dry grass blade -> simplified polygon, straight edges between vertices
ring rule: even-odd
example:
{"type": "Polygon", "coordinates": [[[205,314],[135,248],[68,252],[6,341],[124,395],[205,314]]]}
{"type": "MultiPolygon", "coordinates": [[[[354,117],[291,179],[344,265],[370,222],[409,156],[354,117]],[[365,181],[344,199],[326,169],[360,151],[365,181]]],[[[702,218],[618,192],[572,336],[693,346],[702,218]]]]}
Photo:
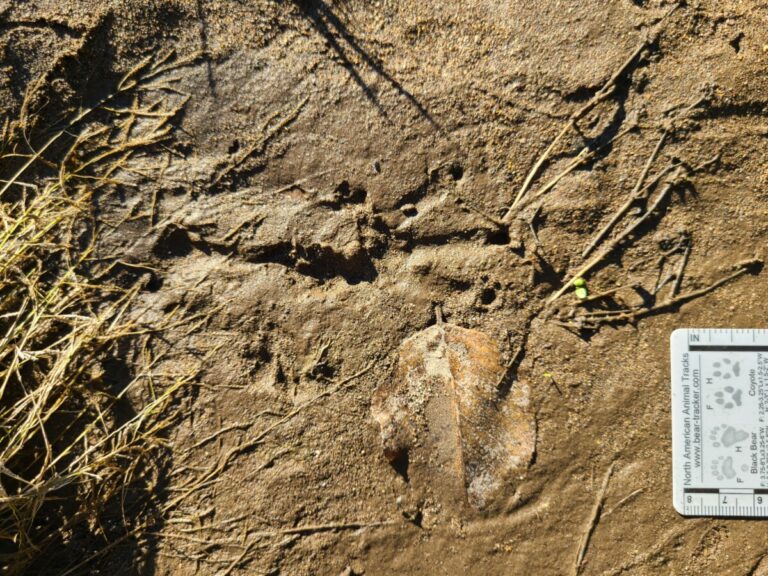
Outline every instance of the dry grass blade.
{"type": "MultiPolygon", "coordinates": [[[[25,152],[27,134],[19,135],[29,123],[24,118],[4,129],[0,152],[0,357],[0,562],[4,574],[39,573],[44,562],[50,571],[67,569],[52,559],[75,537],[110,536],[99,515],[109,506],[123,510],[130,486],[142,475],[140,463],[155,453],[164,429],[171,423],[167,409],[176,391],[190,381],[192,374],[173,375],[155,384],[151,395],[142,401],[145,373],[140,370],[118,386],[103,367],[116,358],[117,347],[148,330],[127,317],[127,310],[137,291],[108,284],[92,257],[99,228],[91,212],[95,191],[112,186],[133,156],[169,137],[169,120],[182,104],[159,103],[151,108],[155,113],[134,123],[121,120],[137,111],[120,107],[124,99],[144,100],[146,76],[154,79],[156,68],[148,61],[127,74],[116,90],[92,107],[73,114],[66,127],[45,138],[35,150],[25,152]]],[[[149,356],[148,372],[155,361],[149,356]]]]}

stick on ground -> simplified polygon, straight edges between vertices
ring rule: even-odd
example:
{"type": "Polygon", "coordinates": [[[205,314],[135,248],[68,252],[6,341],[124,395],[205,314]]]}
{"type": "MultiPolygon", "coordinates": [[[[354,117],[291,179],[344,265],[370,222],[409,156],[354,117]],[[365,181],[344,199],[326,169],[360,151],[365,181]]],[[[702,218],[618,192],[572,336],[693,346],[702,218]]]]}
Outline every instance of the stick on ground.
{"type": "Polygon", "coordinates": [[[582,257],[586,257],[600,244],[632,206],[641,196],[648,173],[652,165],[659,153],[668,134],[666,129],[660,137],[653,151],[647,160],[645,165],[636,183],[627,200],[611,219],[598,233],[582,253],[582,257]]]}
{"type": "Polygon", "coordinates": [[[587,103],[571,115],[567,123],[537,160],[529,172],[510,207],[502,220],[507,223],[512,219],[515,210],[529,190],[532,184],[558,144],[573,129],[577,129],[577,123],[602,102],[610,97],[614,93],[618,80],[624,75],[640,56],[643,52],[654,44],[660,32],[662,23],[670,14],[676,10],[676,4],[665,14],[655,31],[649,34],[636,48],[631,54],[587,103]]]}
{"type": "Polygon", "coordinates": [[[608,486],[616,462],[612,462],[608,467],[593,507],[589,522],[582,538],[574,566],[574,576],[578,576],[581,572],[585,556],[592,536],[599,522],[605,501],[608,486]]]}
{"type": "Polygon", "coordinates": [[[606,258],[616,248],[630,236],[646,221],[657,211],[677,184],[679,180],[683,175],[682,171],[676,171],[659,193],[653,203],[643,215],[636,219],[630,224],[617,236],[575,273],[571,277],[547,302],[551,303],[561,296],[567,290],[571,287],[575,278],[583,277],[606,258]]]}

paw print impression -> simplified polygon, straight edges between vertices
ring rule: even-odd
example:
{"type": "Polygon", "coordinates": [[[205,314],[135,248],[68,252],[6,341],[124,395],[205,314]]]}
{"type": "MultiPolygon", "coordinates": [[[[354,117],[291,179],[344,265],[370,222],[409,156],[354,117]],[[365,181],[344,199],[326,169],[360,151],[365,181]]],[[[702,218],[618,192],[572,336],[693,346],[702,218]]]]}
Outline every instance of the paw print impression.
{"type": "Polygon", "coordinates": [[[728,358],[723,358],[722,361],[713,363],[713,376],[727,380],[733,377],[738,377],[740,374],[740,362],[732,362],[732,360],[728,358]]]}
{"type": "Polygon", "coordinates": [[[715,402],[719,405],[727,409],[731,409],[735,406],[742,406],[742,390],[729,386],[725,386],[722,390],[715,392],[715,402]]]}

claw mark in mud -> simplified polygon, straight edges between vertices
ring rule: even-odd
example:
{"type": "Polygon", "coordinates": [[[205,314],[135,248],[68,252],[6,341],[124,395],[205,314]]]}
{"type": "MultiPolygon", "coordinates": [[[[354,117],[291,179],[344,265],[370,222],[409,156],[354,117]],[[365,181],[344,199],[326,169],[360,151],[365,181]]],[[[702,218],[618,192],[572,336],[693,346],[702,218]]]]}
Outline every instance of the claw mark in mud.
{"type": "Polygon", "coordinates": [[[742,390],[729,386],[725,386],[723,390],[715,392],[715,402],[727,409],[731,409],[735,406],[742,406],[742,390]]]}
{"type": "Polygon", "coordinates": [[[340,277],[350,284],[373,281],[377,275],[375,265],[367,252],[361,250],[353,254],[345,254],[334,249],[328,245],[317,244],[303,245],[291,242],[279,242],[272,245],[253,248],[239,253],[246,260],[253,263],[274,263],[283,265],[294,270],[300,274],[322,280],[326,280],[336,277],[340,277]]]}

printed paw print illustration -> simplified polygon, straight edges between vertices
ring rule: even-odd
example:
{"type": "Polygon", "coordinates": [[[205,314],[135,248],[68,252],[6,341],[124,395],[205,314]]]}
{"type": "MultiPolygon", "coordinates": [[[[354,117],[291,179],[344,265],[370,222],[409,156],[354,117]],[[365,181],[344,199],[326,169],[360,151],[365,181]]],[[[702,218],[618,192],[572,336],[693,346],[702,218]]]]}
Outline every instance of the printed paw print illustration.
{"type": "MultiPolygon", "coordinates": [[[[712,461],[711,466],[711,471],[713,476],[720,481],[733,479],[737,473],[733,465],[733,458],[720,456],[720,457],[712,461]]],[[[748,472],[749,467],[745,464],[740,467],[743,472],[748,472]]]]}
{"type": "Polygon", "coordinates": [[[742,391],[731,386],[725,386],[722,390],[715,392],[715,402],[727,409],[731,409],[735,406],[742,406],[742,391]]]}
{"type": "Polygon", "coordinates": [[[714,447],[723,447],[728,448],[749,438],[749,433],[743,430],[736,429],[732,426],[717,426],[710,432],[710,439],[714,447]]]}
{"type": "Polygon", "coordinates": [[[740,362],[733,362],[728,358],[723,358],[721,362],[714,362],[713,365],[714,370],[713,372],[713,376],[725,379],[729,379],[733,376],[739,377],[740,373],[740,362]]]}
{"type": "Polygon", "coordinates": [[[712,461],[711,466],[711,471],[713,476],[720,481],[733,479],[737,473],[733,466],[733,458],[720,456],[720,457],[712,461]]]}

